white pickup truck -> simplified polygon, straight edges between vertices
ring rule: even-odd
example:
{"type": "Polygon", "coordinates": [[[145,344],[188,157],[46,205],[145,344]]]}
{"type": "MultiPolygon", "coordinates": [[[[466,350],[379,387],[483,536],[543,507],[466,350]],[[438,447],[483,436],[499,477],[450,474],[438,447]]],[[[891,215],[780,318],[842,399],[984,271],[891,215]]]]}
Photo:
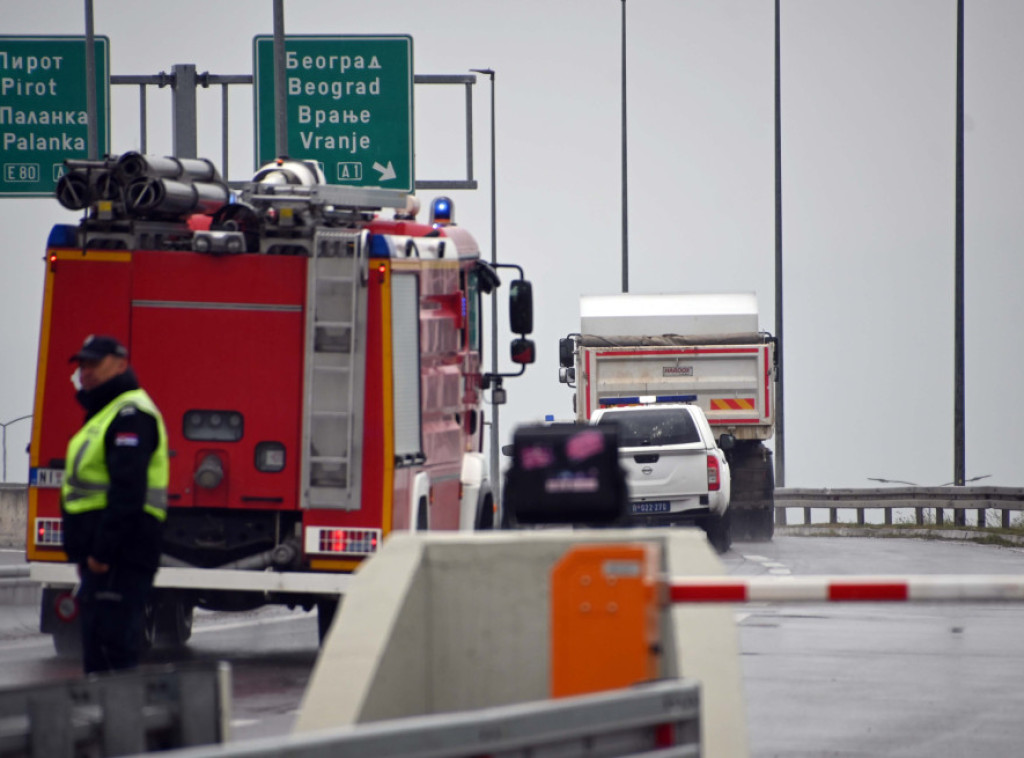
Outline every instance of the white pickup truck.
{"type": "Polygon", "coordinates": [[[698,405],[658,403],[604,408],[593,412],[591,423],[600,425],[616,423],[619,429],[619,459],[626,472],[630,495],[629,518],[638,525],[673,525],[693,524],[704,528],[713,547],[721,554],[731,547],[730,469],[721,445],[728,450],[735,442],[731,434],[723,434],[718,445],[706,416],[698,405]]]}

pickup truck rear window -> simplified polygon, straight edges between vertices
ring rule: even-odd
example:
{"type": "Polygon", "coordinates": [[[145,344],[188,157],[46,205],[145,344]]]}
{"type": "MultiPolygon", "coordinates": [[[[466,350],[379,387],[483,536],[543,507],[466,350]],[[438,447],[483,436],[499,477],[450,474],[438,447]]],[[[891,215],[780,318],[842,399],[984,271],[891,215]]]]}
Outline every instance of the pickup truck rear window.
{"type": "Polygon", "coordinates": [[[701,442],[699,432],[690,414],[684,410],[653,409],[640,411],[606,411],[599,420],[599,424],[619,424],[619,447],[641,447],[671,445],[701,442]]]}

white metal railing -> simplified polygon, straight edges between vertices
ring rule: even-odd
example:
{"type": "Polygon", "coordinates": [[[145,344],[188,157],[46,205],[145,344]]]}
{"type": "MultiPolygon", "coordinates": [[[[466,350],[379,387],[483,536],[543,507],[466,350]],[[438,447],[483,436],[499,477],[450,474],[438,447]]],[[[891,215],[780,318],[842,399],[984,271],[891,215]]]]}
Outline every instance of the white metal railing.
{"type": "Polygon", "coordinates": [[[175,667],[159,666],[145,667],[126,673],[111,674],[0,690],[0,756],[44,756],[62,758],[84,755],[124,755],[141,753],[151,750],[221,743],[228,735],[230,714],[231,680],[230,665],[224,662],[205,662],[175,667]]]}
{"type": "Polygon", "coordinates": [[[895,509],[913,509],[914,521],[918,526],[928,523],[929,510],[934,514],[934,524],[947,523],[946,512],[951,511],[953,524],[966,525],[966,515],[969,510],[976,513],[975,526],[988,526],[988,511],[1000,511],[999,526],[1009,529],[1013,524],[1012,513],[1024,511],[1024,488],[980,486],[958,487],[913,487],[819,489],[801,488],[779,488],[775,492],[776,524],[787,525],[787,509],[803,509],[803,524],[812,524],[811,509],[823,509],[828,512],[828,524],[839,524],[839,510],[854,510],[857,525],[866,524],[866,510],[882,510],[884,524],[891,526],[895,509]]]}

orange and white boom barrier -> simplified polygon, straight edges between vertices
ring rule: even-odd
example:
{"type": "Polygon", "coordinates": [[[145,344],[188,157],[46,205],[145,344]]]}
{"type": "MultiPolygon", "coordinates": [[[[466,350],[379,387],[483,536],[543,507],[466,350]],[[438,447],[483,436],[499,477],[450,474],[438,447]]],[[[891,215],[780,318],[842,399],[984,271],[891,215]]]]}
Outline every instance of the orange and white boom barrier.
{"type": "Polygon", "coordinates": [[[820,602],[972,602],[995,601],[1015,602],[1024,601],[1024,575],[918,575],[894,577],[878,576],[761,576],[753,577],[715,576],[671,577],[668,582],[668,600],[673,603],[820,602]]]}

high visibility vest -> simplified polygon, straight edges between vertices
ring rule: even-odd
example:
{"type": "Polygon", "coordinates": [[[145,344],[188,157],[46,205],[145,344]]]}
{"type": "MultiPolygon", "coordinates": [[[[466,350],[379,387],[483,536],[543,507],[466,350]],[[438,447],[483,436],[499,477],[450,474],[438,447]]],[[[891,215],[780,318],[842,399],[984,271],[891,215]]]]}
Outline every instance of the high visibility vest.
{"type": "Polygon", "coordinates": [[[72,437],[67,448],[62,497],[64,511],[70,515],[106,508],[110,484],[109,472],[106,465],[105,436],[111,423],[125,407],[131,406],[154,417],[158,427],[158,444],[150,460],[147,472],[147,492],[144,510],[162,523],[166,518],[169,475],[169,459],[167,435],[162,416],[152,400],[144,390],[136,389],[120,394],[96,414],[72,437]]]}

